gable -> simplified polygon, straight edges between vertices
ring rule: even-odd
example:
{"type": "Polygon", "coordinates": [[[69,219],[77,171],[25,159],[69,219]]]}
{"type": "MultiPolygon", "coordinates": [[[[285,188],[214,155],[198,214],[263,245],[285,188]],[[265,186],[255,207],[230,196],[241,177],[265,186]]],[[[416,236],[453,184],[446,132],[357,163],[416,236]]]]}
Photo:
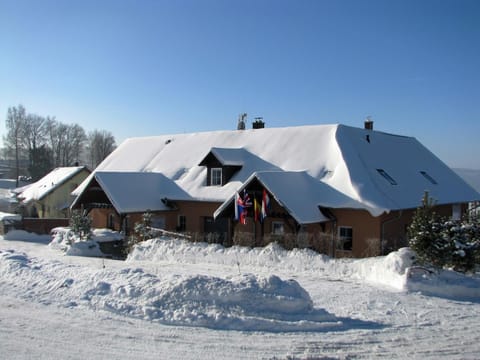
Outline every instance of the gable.
{"type": "Polygon", "coordinates": [[[31,201],[39,201],[43,199],[51,193],[55,191],[73,178],[82,173],[84,173],[84,177],[80,177],[78,181],[82,181],[89,175],[89,170],[85,167],[60,167],[55,169],[36,182],[30,185],[18,195],[24,203],[31,201]]]}
{"type": "MultiPolygon", "coordinates": [[[[321,212],[320,208],[340,208],[363,209],[366,207],[358,202],[339,192],[328,185],[313,178],[305,172],[293,172],[273,171],[271,172],[257,172],[252,175],[239,190],[240,194],[245,189],[250,192],[250,186],[257,181],[261,187],[265,189],[271,194],[278,204],[284,208],[299,224],[317,223],[329,221],[331,220],[321,212]]],[[[224,211],[231,205],[234,200],[234,196],[223,203],[215,212],[214,217],[221,216],[224,211]]]]}
{"type": "Polygon", "coordinates": [[[110,202],[118,213],[128,213],[143,212],[147,210],[154,211],[159,211],[172,210],[168,203],[174,200],[192,200],[188,195],[172,181],[163,175],[158,173],[126,172],[96,172],[94,177],[91,181],[91,185],[95,186],[97,183],[103,191],[110,202]]]}

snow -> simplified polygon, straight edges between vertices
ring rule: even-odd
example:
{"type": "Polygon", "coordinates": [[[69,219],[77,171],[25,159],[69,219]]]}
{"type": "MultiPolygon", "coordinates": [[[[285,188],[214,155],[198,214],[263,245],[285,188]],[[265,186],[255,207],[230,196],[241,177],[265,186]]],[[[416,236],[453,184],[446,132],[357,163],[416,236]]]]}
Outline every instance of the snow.
{"type": "MultiPolygon", "coordinates": [[[[414,138],[340,125],[315,125],[307,126],[193,133],[127,139],[97,167],[96,172],[118,172],[118,179],[126,174],[153,173],[163,175],[177,186],[170,184],[162,189],[155,187],[137,187],[129,181],[128,187],[136,191],[136,197],[130,198],[127,191],[115,191],[117,203],[124,197],[122,208],[141,207],[143,211],[151,205],[149,200],[142,206],[137,199],[150,199],[152,192],[159,198],[164,197],[181,200],[186,196],[194,200],[222,202],[233,197],[235,192],[256,172],[278,171],[291,172],[303,172],[312,178],[308,182],[319,182],[319,188],[330,186],[343,196],[332,205],[349,203],[367,210],[374,216],[393,210],[417,208],[426,189],[438,204],[462,203],[480,199],[480,195],[440,160],[414,138]],[[221,186],[206,186],[207,170],[202,161],[210,154],[215,155],[222,164],[241,166],[228,183],[221,186]],[[397,185],[391,185],[377,170],[383,170],[396,180],[397,185]],[[423,171],[437,181],[433,185],[421,172],[423,171]]],[[[296,193],[282,191],[281,203],[294,203],[296,193]]],[[[80,194],[96,175],[92,174],[75,190],[75,194],[80,194]]],[[[320,217],[315,206],[309,208],[305,217],[312,219],[320,217]]]]}
{"type": "Polygon", "coordinates": [[[153,173],[149,172],[141,173],[124,172],[120,173],[108,172],[97,172],[93,175],[105,191],[107,196],[116,210],[122,213],[137,212],[141,212],[147,209],[153,211],[170,209],[160,200],[167,197],[177,200],[192,200],[175,182],[160,173],[153,173]]]}
{"type": "Polygon", "coordinates": [[[60,167],[53,170],[42,178],[36,182],[25,187],[21,189],[21,191],[18,196],[24,201],[22,202],[28,202],[34,200],[40,200],[49,193],[56,187],[82,170],[85,167],[60,167]]]}
{"type": "Polygon", "coordinates": [[[22,219],[22,216],[18,214],[7,213],[5,212],[0,212],[0,221],[18,221],[22,219]]]}
{"type": "MultiPolygon", "coordinates": [[[[300,224],[304,224],[325,222],[331,220],[319,211],[319,206],[330,208],[353,208],[362,209],[365,207],[360,203],[346,196],[323,182],[316,180],[305,172],[269,171],[263,171],[261,172],[255,172],[244,184],[238,191],[241,194],[244,188],[248,186],[253,179],[257,179],[263,185],[282,207],[288,210],[289,214],[300,224]],[[292,184],[295,184],[294,196],[292,196],[292,184]]],[[[231,197],[220,206],[214,213],[214,217],[219,216],[222,212],[235,198],[231,197]]]]}
{"type": "Polygon", "coordinates": [[[65,255],[76,256],[103,257],[108,256],[102,252],[99,244],[103,242],[118,241],[123,240],[123,235],[109,229],[93,229],[90,239],[80,239],[72,233],[69,227],[58,227],[51,230],[52,237],[51,237],[49,245],[52,248],[65,252],[65,255]]]}
{"type": "Polygon", "coordinates": [[[113,357],[121,359],[142,359],[165,358],[177,359],[326,358],[452,358],[475,359],[480,351],[480,338],[475,330],[480,324],[480,280],[478,275],[465,276],[451,271],[430,273],[412,267],[413,253],[407,247],[383,257],[363,259],[332,259],[309,250],[285,250],[274,243],[264,248],[224,247],[217,244],[193,243],[167,237],[147,241],[138,245],[126,261],[119,261],[66,255],[32,234],[15,232],[14,240],[0,239],[0,344],[2,355],[10,359],[42,358],[99,359],[113,357]]]}

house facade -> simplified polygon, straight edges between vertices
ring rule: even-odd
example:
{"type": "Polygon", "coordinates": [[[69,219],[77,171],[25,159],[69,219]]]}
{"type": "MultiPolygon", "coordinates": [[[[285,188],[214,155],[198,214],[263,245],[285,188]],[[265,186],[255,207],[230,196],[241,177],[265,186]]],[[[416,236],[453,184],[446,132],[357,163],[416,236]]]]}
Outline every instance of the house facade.
{"type": "Polygon", "coordinates": [[[194,133],[128,139],[103,161],[75,191],[76,198],[71,207],[87,209],[95,227],[105,227],[130,233],[145,211],[152,214],[153,226],[170,231],[188,233],[195,240],[217,242],[227,245],[262,246],[276,240],[287,248],[311,248],[328,255],[361,257],[383,254],[407,244],[406,229],[426,190],[437,203],[437,211],[447,216],[460,216],[469,202],[480,199],[479,194],[414,138],[375,131],[370,124],[363,129],[336,124],[325,125],[194,133]]]}
{"type": "Polygon", "coordinates": [[[51,218],[67,218],[69,215],[69,208],[74,199],[71,193],[76,188],[89,176],[90,172],[87,167],[79,166],[74,167],[60,167],[55,169],[36,182],[24,188],[18,193],[17,197],[20,201],[22,215],[26,217],[51,218]]]}

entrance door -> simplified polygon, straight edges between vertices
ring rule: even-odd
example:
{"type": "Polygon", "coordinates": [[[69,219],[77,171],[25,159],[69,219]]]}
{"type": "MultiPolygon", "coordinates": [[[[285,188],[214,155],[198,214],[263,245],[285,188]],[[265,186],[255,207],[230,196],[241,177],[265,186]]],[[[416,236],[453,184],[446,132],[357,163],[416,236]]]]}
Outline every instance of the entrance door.
{"type": "Polygon", "coordinates": [[[206,242],[213,243],[223,243],[227,239],[228,225],[228,218],[219,218],[215,221],[213,217],[204,217],[204,238],[206,242]]]}

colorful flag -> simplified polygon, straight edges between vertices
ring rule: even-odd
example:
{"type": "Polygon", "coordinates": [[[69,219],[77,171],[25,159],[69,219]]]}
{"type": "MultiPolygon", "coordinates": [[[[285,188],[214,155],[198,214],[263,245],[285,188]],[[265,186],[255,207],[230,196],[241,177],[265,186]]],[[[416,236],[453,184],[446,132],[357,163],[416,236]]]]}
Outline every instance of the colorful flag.
{"type": "Polygon", "coordinates": [[[255,196],[254,198],[254,218],[255,222],[257,222],[261,221],[261,207],[259,202],[255,196]]]}
{"type": "Polygon", "coordinates": [[[261,213],[261,217],[262,221],[267,217],[270,210],[270,200],[266,190],[264,188],[263,192],[262,201],[261,213]]]}
{"type": "Polygon", "coordinates": [[[244,207],[248,207],[252,206],[252,203],[249,194],[248,196],[248,192],[245,190],[244,189],[243,203],[244,207]]]}
{"type": "Polygon", "coordinates": [[[238,221],[239,219],[239,208],[238,206],[240,198],[238,192],[236,192],[235,195],[234,207],[235,215],[235,220],[238,221]]]}
{"type": "Polygon", "coordinates": [[[235,220],[236,220],[245,225],[246,223],[246,211],[243,199],[240,197],[238,193],[236,193],[235,196],[235,220]]]}

